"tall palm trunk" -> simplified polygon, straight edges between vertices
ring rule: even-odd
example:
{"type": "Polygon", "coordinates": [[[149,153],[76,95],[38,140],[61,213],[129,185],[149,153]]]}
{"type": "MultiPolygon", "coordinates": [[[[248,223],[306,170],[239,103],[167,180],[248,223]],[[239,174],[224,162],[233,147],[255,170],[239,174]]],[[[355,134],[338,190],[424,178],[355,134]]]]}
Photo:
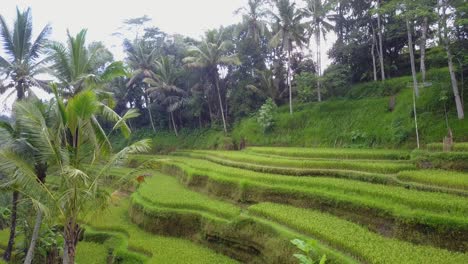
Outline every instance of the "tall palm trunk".
{"type": "MultiPolygon", "coordinates": [[[[30,244],[27,253],[24,263],[25,264],[31,264],[34,256],[35,247],[38,239],[39,238],[39,234],[42,223],[43,217],[43,212],[40,210],[38,210],[36,215],[36,219],[35,224],[32,235],[30,244]]],[[[40,184],[44,184],[46,179],[47,173],[46,175],[47,167],[47,163],[37,163],[39,164],[35,165],[36,175],[37,179],[40,184]]]]}
{"type": "Polygon", "coordinates": [[[220,90],[218,76],[216,72],[215,74],[215,84],[217,91],[219,103],[221,113],[223,124],[225,134],[227,134],[227,128],[226,121],[224,113],[224,111],[221,94],[220,90]]]}
{"type": "Polygon", "coordinates": [[[321,94],[321,85],[320,81],[321,71],[321,62],[320,43],[320,28],[318,28],[316,34],[315,39],[316,37],[317,52],[316,50],[317,69],[317,88],[318,102],[320,102],[322,101],[321,94]]]}
{"type": "MultiPolygon", "coordinates": [[[[379,47],[379,57],[381,73],[381,77],[382,81],[385,81],[385,75],[384,62],[383,43],[382,31],[381,24],[381,18],[379,13],[377,16],[378,29],[379,47]]],[[[377,0],[377,9],[381,8],[380,7],[380,0],[377,0]]]]}
{"type": "Polygon", "coordinates": [[[64,249],[63,264],[74,264],[75,262],[76,248],[81,230],[79,226],[74,219],[69,219],[64,229],[64,249]]]}
{"type": "Polygon", "coordinates": [[[420,65],[420,69],[422,77],[422,82],[424,83],[426,80],[426,67],[425,62],[427,38],[428,22],[428,17],[424,17],[422,28],[421,42],[420,47],[421,52],[420,65]]]}
{"type": "Polygon", "coordinates": [[[373,66],[373,77],[374,81],[377,81],[377,70],[376,63],[375,50],[376,42],[374,29],[372,27],[372,42],[371,51],[373,66]]]}
{"type": "Polygon", "coordinates": [[[24,264],[31,264],[34,256],[35,247],[39,236],[39,233],[42,222],[43,216],[43,214],[41,210],[38,210],[36,217],[35,225],[33,231],[30,245],[25,259],[24,264]]]}
{"type": "Polygon", "coordinates": [[[16,89],[17,95],[17,99],[19,100],[23,100],[25,96],[25,88],[22,82],[21,82],[17,85],[16,89]]]}
{"type": "Polygon", "coordinates": [[[417,80],[415,62],[413,46],[412,35],[411,25],[409,19],[406,19],[406,23],[408,40],[408,45],[410,56],[411,67],[413,83],[413,86],[416,97],[419,97],[418,81],[417,80]]]}
{"type": "MultiPolygon", "coordinates": [[[[17,191],[13,191],[12,200],[12,206],[10,220],[11,221],[10,226],[10,234],[8,243],[6,251],[4,252],[3,259],[8,262],[11,258],[12,253],[15,241],[16,232],[17,216],[17,208],[19,197],[19,192],[17,191]]],[[[25,96],[25,91],[24,93],[25,88],[23,82],[19,82],[16,88],[17,94],[17,99],[19,100],[23,100],[25,96]]]]}
{"type": "Polygon", "coordinates": [[[447,4],[445,0],[440,0],[440,5],[442,5],[442,15],[441,20],[442,18],[443,32],[443,41],[445,49],[447,54],[449,71],[451,79],[452,88],[455,100],[457,112],[458,119],[464,119],[464,111],[463,107],[458,88],[458,85],[453,65],[452,55],[450,50],[449,43],[447,28],[446,18],[446,6],[447,4]]]}
{"type": "Polygon", "coordinates": [[[289,101],[290,115],[294,114],[293,113],[292,95],[291,75],[291,51],[289,47],[288,52],[288,58],[287,75],[287,80],[289,91],[289,101]]]}
{"type": "Polygon", "coordinates": [[[7,248],[4,253],[3,258],[5,261],[9,262],[11,258],[12,253],[15,241],[16,228],[17,220],[17,208],[19,197],[19,192],[17,191],[13,191],[12,200],[12,205],[11,214],[10,221],[11,219],[10,228],[10,233],[7,248]]]}
{"type": "Polygon", "coordinates": [[[177,137],[178,137],[178,133],[174,118],[173,112],[170,112],[170,117],[172,121],[172,124],[174,132],[176,136],[177,137]]]}
{"type": "Polygon", "coordinates": [[[145,101],[147,108],[149,116],[150,122],[151,125],[154,132],[156,132],[156,131],[152,115],[150,104],[149,98],[146,95],[145,97],[145,101]]]}

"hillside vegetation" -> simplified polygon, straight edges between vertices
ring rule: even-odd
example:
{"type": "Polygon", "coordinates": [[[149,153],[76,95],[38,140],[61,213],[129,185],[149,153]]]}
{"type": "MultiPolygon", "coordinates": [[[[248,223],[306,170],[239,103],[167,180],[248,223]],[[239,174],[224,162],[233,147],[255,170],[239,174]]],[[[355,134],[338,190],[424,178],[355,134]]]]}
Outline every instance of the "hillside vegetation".
{"type": "MultiPolygon", "coordinates": [[[[155,133],[146,130],[136,131],[133,140],[149,137],[153,138],[154,147],[152,152],[165,152],[177,149],[232,149],[238,147],[243,140],[247,145],[262,146],[294,146],[307,147],[316,146],[339,147],[397,147],[416,148],[412,96],[412,91],[408,86],[411,80],[409,76],[386,80],[383,84],[374,82],[358,84],[351,88],[346,98],[339,98],[318,103],[297,104],[294,114],[290,115],[287,106],[278,108],[273,115],[274,124],[266,133],[258,123],[256,114],[249,118],[244,118],[235,124],[227,136],[218,129],[187,129],[180,132],[178,137],[169,131],[159,131],[155,133]],[[396,103],[392,112],[389,108],[390,96],[395,93],[396,103]]],[[[422,89],[421,95],[417,100],[417,108],[419,131],[422,144],[429,144],[441,141],[447,134],[447,128],[443,101],[441,101],[441,91],[445,89],[449,82],[447,69],[443,68],[427,72],[431,86],[422,89]]],[[[455,142],[468,141],[468,121],[457,119],[453,108],[447,108],[448,123],[453,133],[455,142]]],[[[122,145],[126,142],[116,142],[122,145]]]]}

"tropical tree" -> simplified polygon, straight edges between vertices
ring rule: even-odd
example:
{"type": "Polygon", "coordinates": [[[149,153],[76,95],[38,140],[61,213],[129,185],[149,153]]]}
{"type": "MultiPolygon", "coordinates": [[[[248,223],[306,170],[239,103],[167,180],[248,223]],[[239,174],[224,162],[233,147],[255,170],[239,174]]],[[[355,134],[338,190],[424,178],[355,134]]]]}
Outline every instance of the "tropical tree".
{"type": "Polygon", "coordinates": [[[382,16],[381,12],[381,0],[376,0],[375,11],[377,15],[377,25],[379,53],[379,58],[381,74],[381,80],[385,82],[385,73],[384,60],[383,39],[383,28],[381,16],[382,16]]]}
{"type": "Polygon", "coordinates": [[[55,103],[54,108],[56,124],[52,128],[55,133],[54,142],[61,142],[60,151],[62,158],[58,163],[58,168],[55,174],[59,175],[60,179],[59,189],[54,196],[64,223],[64,252],[63,263],[74,263],[78,239],[82,231],[78,221],[85,218],[89,213],[101,207],[107,203],[109,196],[104,187],[104,181],[106,177],[106,172],[112,167],[123,161],[127,154],[145,151],[148,149],[148,141],[144,140],[136,143],[109,157],[111,146],[107,135],[98,121],[98,116],[115,124],[111,130],[120,129],[123,135],[128,137],[131,132],[125,121],[138,115],[135,110],[129,110],[122,118],[99,100],[97,96],[91,89],[83,90],[65,102],[55,90],[55,103]],[[106,161],[103,165],[94,170],[96,163],[106,161]]]}
{"type": "Polygon", "coordinates": [[[178,87],[176,82],[178,77],[177,70],[174,64],[169,57],[163,57],[156,62],[157,68],[156,74],[151,78],[146,78],[144,81],[149,84],[148,93],[157,100],[161,102],[165,106],[166,110],[170,115],[171,120],[175,135],[178,136],[177,128],[174,117],[174,112],[178,110],[186,104],[188,103],[188,95],[186,91],[178,87]]]}
{"type": "MultiPolygon", "coordinates": [[[[3,258],[6,261],[10,261],[10,260],[15,242],[16,233],[17,217],[17,211],[19,199],[20,194],[17,182],[12,180],[8,182],[8,184],[2,187],[3,190],[12,190],[12,203],[10,213],[10,230],[8,242],[3,258]]],[[[20,133],[18,128],[5,121],[0,121],[0,144],[2,152],[8,149],[13,149],[14,144],[16,140],[20,138],[20,133]]],[[[5,169],[1,169],[2,174],[8,174],[10,177],[14,175],[9,171],[5,171],[5,169]]],[[[0,163],[3,164],[3,162],[0,163]]]]}
{"type": "MultiPolygon", "coordinates": [[[[7,85],[0,84],[0,93],[8,92],[9,88],[14,88],[18,100],[24,99],[28,91],[29,93],[31,87],[38,87],[47,90],[47,82],[37,79],[37,76],[45,71],[44,67],[46,60],[41,57],[51,29],[47,24],[33,41],[32,32],[32,20],[31,9],[22,12],[17,9],[13,30],[9,28],[4,17],[0,15],[0,35],[6,56],[0,56],[0,74],[4,74],[7,80],[7,85]]],[[[11,219],[9,243],[2,258],[9,262],[11,255],[15,239],[17,215],[17,206],[19,198],[19,194],[17,190],[13,190],[11,219]]]]}
{"type": "Polygon", "coordinates": [[[306,0],[307,7],[303,9],[305,16],[311,19],[309,23],[310,23],[309,32],[310,30],[310,37],[314,36],[316,44],[316,59],[317,65],[316,69],[317,77],[317,85],[318,101],[321,102],[321,85],[320,81],[321,71],[321,47],[320,49],[321,37],[326,38],[326,34],[334,28],[330,21],[330,14],[329,14],[332,9],[332,2],[328,0],[306,0]]]}
{"type": "Polygon", "coordinates": [[[149,98],[147,90],[148,86],[143,80],[146,78],[150,78],[155,75],[156,65],[156,61],[158,57],[158,49],[150,42],[143,39],[136,39],[132,42],[126,39],[124,42],[124,49],[126,53],[127,57],[126,61],[130,68],[133,69],[130,80],[127,83],[127,89],[142,89],[144,93],[144,97],[147,110],[149,115],[150,121],[153,131],[156,131],[152,115],[150,98],[149,98]]]}
{"type": "Polygon", "coordinates": [[[235,12],[242,15],[242,22],[240,26],[240,31],[246,32],[249,37],[255,42],[253,43],[259,44],[263,35],[265,34],[268,29],[267,27],[268,23],[265,19],[268,15],[268,11],[264,8],[265,0],[248,0],[248,7],[242,7],[235,12]]]}
{"type": "Polygon", "coordinates": [[[438,0],[438,6],[441,12],[439,25],[441,26],[439,30],[442,32],[440,34],[442,43],[446,51],[447,55],[449,71],[451,79],[452,89],[454,96],[457,113],[459,119],[464,119],[464,111],[462,102],[458,88],[457,77],[456,79],[455,70],[453,64],[453,56],[450,47],[449,30],[447,25],[448,19],[447,11],[448,5],[448,0],[438,0]]]}
{"type": "Polygon", "coordinates": [[[34,137],[30,137],[32,130],[36,131],[48,127],[47,118],[47,108],[41,102],[34,98],[27,101],[16,102],[13,108],[15,119],[14,125],[6,123],[0,123],[0,131],[4,135],[2,143],[5,146],[0,153],[1,164],[0,169],[11,176],[11,180],[6,184],[24,196],[31,200],[37,211],[35,223],[28,251],[24,263],[32,263],[36,243],[38,239],[39,233],[46,208],[47,198],[45,185],[48,167],[53,164],[59,157],[55,147],[51,144],[50,137],[50,131],[44,131],[39,134],[33,133],[34,137]]]}
{"type": "Polygon", "coordinates": [[[218,32],[214,30],[206,32],[206,35],[199,46],[193,46],[188,49],[190,55],[184,59],[184,61],[188,67],[204,69],[202,70],[212,84],[216,88],[219,106],[223,124],[224,132],[227,133],[227,127],[220,86],[219,81],[219,67],[241,64],[236,54],[226,54],[231,42],[223,40],[223,32],[218,32]]]}
{"type": "Polygon", "coordinates": [[[67,32],[68,39],[66,45],[61,43],[55,42],[50,45],[50,58],[53,62],[51,74],[59,80],[60,93],[66,97],[71,97],[90,87],[93,88],[100,87],[104,84],[109,82],[115,78],[126,75],[122,62],[113,62],[107,65],[103,65],[103,63],[96,63],[102,60],[102,54],[108,52],[101,46],[92,45],[89,49],[86,45],[86,38],[87,30],[83,29],[74,37],[67,32]]]}
{"type": "Polygon", "coordinates": [[[295,47],[302,47],[305,42],[306,44],[305,30],[305,26],[302,22],[303,14],[296,8],[295,3],[292,3],[288,0],[275,0],[276,12],[272,13],[275,22],[274,29],[275,34],[270,41],[270,45],[274,47],[280,46],[287,54],[288,59],[287,66],[287,81],[289,89],[289,101],[290,115],[293,111],[292,100],[292,91],[291,54],[295,47]]]}
{"type": "Polygon", "coordinates": [[[273,71],[269,70],[265,70],[261,71],[257,70],[256,74],[259,80],[259,85],[254,85],[252,84],[245,86],[249,89],[253,91],[266,99],[271,98],[273,102],[278,103],[282,95],[286,91],[280,91],[278,80],[274,79],[273,71]]]}
{"type": "Polygon", "coordinates": [[[29,8],[22,12],[17,8],[16,18],[13,29],[9,28],[4,17],[0,15],[0,36],[6,56],[0,56],[0,74],[5,74],[7,81],[7,85],[0,87],[0,93],[3,93],[12,88],[16,91],[17,99],[21,100],[25,97],[27,92],[29,92],[31,87],[37,87],[47,90],[47,82],[37,79],[38,75],[45,72],[45,67],[46,59],[40,57],[43,53],[47,38],[51,30],[49,25],[45,25],[34,41],[32,35],[33,29],[31,9],[29,8]]]}

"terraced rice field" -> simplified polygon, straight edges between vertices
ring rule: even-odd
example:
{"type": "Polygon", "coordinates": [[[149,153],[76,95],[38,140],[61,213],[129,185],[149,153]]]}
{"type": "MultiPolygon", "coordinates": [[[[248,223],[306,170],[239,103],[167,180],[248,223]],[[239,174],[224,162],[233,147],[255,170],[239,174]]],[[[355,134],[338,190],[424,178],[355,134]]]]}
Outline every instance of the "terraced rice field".
{"type": "MultiPolygon", "coordinates": [[[[138,173],[145,176],[145,180],[132,194],[121,195],[107,211],[89,222],[82,251],[100,255],[112,248],[123,263],[255,263],[298,263],[292,255],[298,251],[289,241],[295,238],[317,242],[318,255],[327,254],[328,263],[468,263],[468,172],[458,171],[420,169],[411,161],[409,152],[392,150],[269,148],[256,147],[241,151],[183,151],[167,156],[136,155],[130,159],[129,167],[139,168],[138,173]]],[[[130,168],[115,168],[111,173],[118,177],[130,172],[130,168]]]]}

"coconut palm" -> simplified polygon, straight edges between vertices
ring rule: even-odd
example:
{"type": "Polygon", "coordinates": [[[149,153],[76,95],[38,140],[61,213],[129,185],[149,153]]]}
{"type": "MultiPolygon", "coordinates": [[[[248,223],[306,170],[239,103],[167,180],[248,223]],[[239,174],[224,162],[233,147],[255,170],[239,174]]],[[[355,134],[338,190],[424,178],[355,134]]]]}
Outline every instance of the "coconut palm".
{"type": "Polygon", "coordinates": [[[0,16],[0,36],[6,56],[0,56],[0,74],[4,74],[7,81],[7,85],[0,87],[0,94],[11,90],[8,88],[14,88],[13,92],[16,91],[16,95],[19,100],[23,99],[30,90],[31,87],[37,87],[47,89],[47,82],[37,79],[38,75],[45,72],[45,67],[46,59],[41,58],[42,53],[51,29],[47,24],[33,41],[32,34],[32,22],[31,9],[21,12],[18,8],[13,29],[9,28],[3,16],[0,16]]]}
{"type": "Polygon", "coordinates": [[[321,71],[321,36],[325,39],[326,35],[329,31],[333,29],[333,25],[329,22],[332,18],[329,13],[332,9],[332,2],[328,0],[306,0],[307,7],[303,9],[304,15],[310,19],[310,24],[309,29],[310,33],[310,37],[314,36],[315,38],[316,45],[317,81],[317,85],[318,101],[321,102],[321,85],[320,81],[321,71]]]}
{"type": "Polygon", "coordinates": [[[157,68],[156,74],[151,78],[146,78],[144,81],[150,86],[148,89],[148,93],[158,101],[162,103],[166,108],[167,112],[170,114],[170,118],[172,121],[173,128],[176,136],[178,136],[177,128],[174,117],[174,112],[178,110],[186,104],[188,103],[188,95],[186,91],[178,87],[176,83],[177,79],[177,70],[173,62],[167,57],[163,57],[156,62],[157,68]]]}
{"type": "Polygon", "coordinates": [[[130,110],[122,118],[100,101],[93,90],[87,89],[64,101],[55,89],[55,103],[54,108],[56,124],[51,128],[56,132],[54,142],[62,142],[60,149],[62,159],[55,174],[60,176],[60,186],[55,195],[55,199],[64,223],[64,263],[74,263],[75,254],[79,236],[82,231],[77,220],[83,219],[90,213],[106,204],[109,196],[105,190],[104,182],[107,170],[123,161],[127,154],[145,151],[148,149],[148,141],[144,140],[136,143],[124,149],[111,157],[108,156],[111,151],[111,145],[107,136],[97,119],[98,116],[114,123],[112,130],[120,129],[127,138],[131,132],[125,121],[138,115],[135,110],[130,110]],[[94,164],[99,161],[107,161],[97,171],[92,169],[94,164]]]}
{"type": "Polygon", "coordinates": [[[230,42],[223,40],[223,33],[215,31],[208,31],[206,35],[199,46],[193,46],[188,49],[190,56],[186,57],[184,61],[188,67],[203,69],[204,73],[212,84],[216,88],[220,111],[223,123],[224,132],[227,133],[226,117],[225,116],[221,93],[221,90],[219,82],[219,67],[222,66],[236,65],[241,64],[236,54],[232,54],[228,55],[227,52],[231,44],[230,42]]]}
{"type": "Polygon", "coordinates": [[[86,45],[86,38],[87,30],[83,29],[76,36],[72,36],[67,32],[68,38],[66,46],[61,43],[55,42],[50,45],[50,58],[53,62],[51,74],[59,80],[60,93],[66,97],[71,97],[88,88],[94,88],[99,87],[117,77],[126,75],[122,62],[115,62],[111,63],[101,70],[94,67],[100,51],[100,49],[89,49],[86,45]]]}
{"type": "Polygon", "coordinates": [[[124,43],[124,48],[127,55],[127,63],[133,71],[130,79],[127,84],[128,89],[142,88],[145,94],[144,98],[153,131],[156,131],[152,116],[150,99],[147,92],[147,84],[142,81],[146,78],[150,78],[155,75],[156,66],[156,62],[158,54],[158,49],[148,41],[146,41],[143,39],[136,39],[132,42],[125,40],[124,43]]]}
{"type": "Polygon", "coordinates": [[[287,52],[288,61],[287,66],[287,81],[289,89],[289,97],[290,115],[293,111],[292,100],[292,93],[291,58],[292,60],[291,53],[295,47],[302,47],[306,41],[305,32],[305,26],[302,22],[303,14],[296,8],[295,3],[292,3],[288,0],[275,0],[276,12],[272,14],[275,21],[274,29],[276,29],[273,37],[270,41],[270,45],[274,47],[281,46],[282,49],[287,52]]]}
{"type": "Polygon", "coordinates": [[[280,91],[278,80],[275,79],[272,70],[266,70],[260,71],[256,71],[259,81],[259,85],[247,85],[246,87],[256,93],[265,98],[270,98],[276,103],[278,103],[281,97],[286,90],[280,91]]]}
{"type": "Polygon", "coordinates": [[[31,264],[33,259],[35,246],[38,238],[46,206],[47,200],[45,184],[48,167],[60,158],[56,147],[50,142],[50,131],[44,130],[38,134],[35,132],[51,125],[46,123],[47,109],[41,102],[33,98],[27,101],[16,102],[13,108],[13,112],[16,118],[14,125],[6,123],[0,124],[0,131],[4,136],[0,139],[3,146],[0,156],[1,164],[0,169],[7,174],[11,176],[11,180],[4,186],[9,186],[33,202],[37,211],[35,223],[28,251],[24,263],[31,264]],[[34,138],[29,136],[33,134],[34,138]],[[31,134],[31,130],[35,131],[31,134]]]}
{"type": "Polygon", "coordinates": [[[240,32],[246,32],[246,35],[250,37],[256,44],[260,43],[262,37],[268,29],[267,28],[267,23],[264,18],[268,15],[268,11],[262,7],[265,3],[265,0],[248,0],[248,6],[238,9],[235,13],[239,14],[240,12],[242,15],[242,22],[240,26],[240,32]]]}

